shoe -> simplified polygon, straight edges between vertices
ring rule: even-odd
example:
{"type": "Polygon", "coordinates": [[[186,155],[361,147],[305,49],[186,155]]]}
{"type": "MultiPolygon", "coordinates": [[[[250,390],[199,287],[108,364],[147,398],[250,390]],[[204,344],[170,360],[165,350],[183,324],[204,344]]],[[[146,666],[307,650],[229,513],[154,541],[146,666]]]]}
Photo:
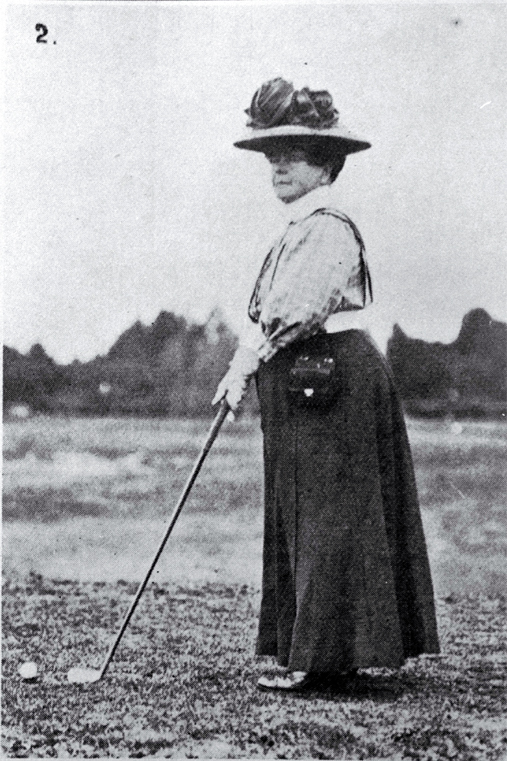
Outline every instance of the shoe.
{"type": "Polygon", "coordinates": [[[262,676],[257,683],[258,688],[262,690],[276,690],[288,692],[292,691],[296,691],[308,688],[315,683],[315,679],[313,675],[308,672],[298,671],[288,672],[283,675],[271,676],[262,676]]]}

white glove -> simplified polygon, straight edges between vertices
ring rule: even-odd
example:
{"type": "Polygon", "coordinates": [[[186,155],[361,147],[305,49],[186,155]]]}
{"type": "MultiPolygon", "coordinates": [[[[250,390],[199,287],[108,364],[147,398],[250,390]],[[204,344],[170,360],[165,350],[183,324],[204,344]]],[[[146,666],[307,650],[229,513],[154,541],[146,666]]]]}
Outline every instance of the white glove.
{"type": "Polygon", "coordinates": [[[257,370],[260,363],[259,355],[254,351],[246,347],[240,346],[236,352],[230,364],[230,368],[219,384],[215,395],[212,402],[213,405],[225,398],[231,410],[232,415],[228,415],[228,419],[234,419],[234,414],[238,409],[248,387],[250,380],[257,370]]]}

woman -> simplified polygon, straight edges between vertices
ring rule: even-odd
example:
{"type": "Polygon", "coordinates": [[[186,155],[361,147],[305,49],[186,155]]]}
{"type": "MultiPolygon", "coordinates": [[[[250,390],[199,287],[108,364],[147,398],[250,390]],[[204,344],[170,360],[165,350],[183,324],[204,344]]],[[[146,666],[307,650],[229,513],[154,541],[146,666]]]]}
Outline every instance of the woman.
{"type": "Polygon", "coordinates": [[[439,652],[432,586],[406,429],[389,367],[364,330],[364,309],[373,301],[363,242],[355,225],[334,207],[328,191],[344,165],[346,154],[370,148],[370,144],[351,135],[339,123],[329,92],[297,91],[282,78],[266,82],[255,94],[249,110],[249,135],[234,144],[240,148],[263,152],[271,164],[274,191],[288,212],[288,228],[266,257],[248,308],[251,326],[244,334],[229,370],[219,386],[213,403],[225,397],[233,412],[237,410],[251,378],[256,374],[264,439],[265,481],[265,520],[262,597],[257,654],[275,656],[286,673],[262,677],[257,684],[262,689],[294,690],[313,686],[324,678],[349,674],[365,667],[400,667],[408,657],[439,652]]]}

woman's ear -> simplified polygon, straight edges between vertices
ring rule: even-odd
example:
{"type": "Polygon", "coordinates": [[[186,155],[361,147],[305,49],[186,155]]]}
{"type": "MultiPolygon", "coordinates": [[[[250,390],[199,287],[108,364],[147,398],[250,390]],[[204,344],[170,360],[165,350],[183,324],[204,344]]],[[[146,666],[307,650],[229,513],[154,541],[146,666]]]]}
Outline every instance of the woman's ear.
{"type": "Polygon", "coordinates": [[[326,165],[322,167],[322,172],[320,185],[323,186],[331,184],[331,176],[332,168],[330,165],[326,165]]]}

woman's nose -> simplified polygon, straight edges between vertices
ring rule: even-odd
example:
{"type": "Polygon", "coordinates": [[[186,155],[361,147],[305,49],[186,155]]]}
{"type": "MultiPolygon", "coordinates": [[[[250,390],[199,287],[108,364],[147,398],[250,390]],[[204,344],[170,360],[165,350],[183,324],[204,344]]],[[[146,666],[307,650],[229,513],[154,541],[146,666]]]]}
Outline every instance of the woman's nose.
{"type": "Polygon", "coordinates": [[[282,158],[273,163],[273,171],[276,173],[284,173],[288,170],[290,162],[286,159],[282,158]]]}

